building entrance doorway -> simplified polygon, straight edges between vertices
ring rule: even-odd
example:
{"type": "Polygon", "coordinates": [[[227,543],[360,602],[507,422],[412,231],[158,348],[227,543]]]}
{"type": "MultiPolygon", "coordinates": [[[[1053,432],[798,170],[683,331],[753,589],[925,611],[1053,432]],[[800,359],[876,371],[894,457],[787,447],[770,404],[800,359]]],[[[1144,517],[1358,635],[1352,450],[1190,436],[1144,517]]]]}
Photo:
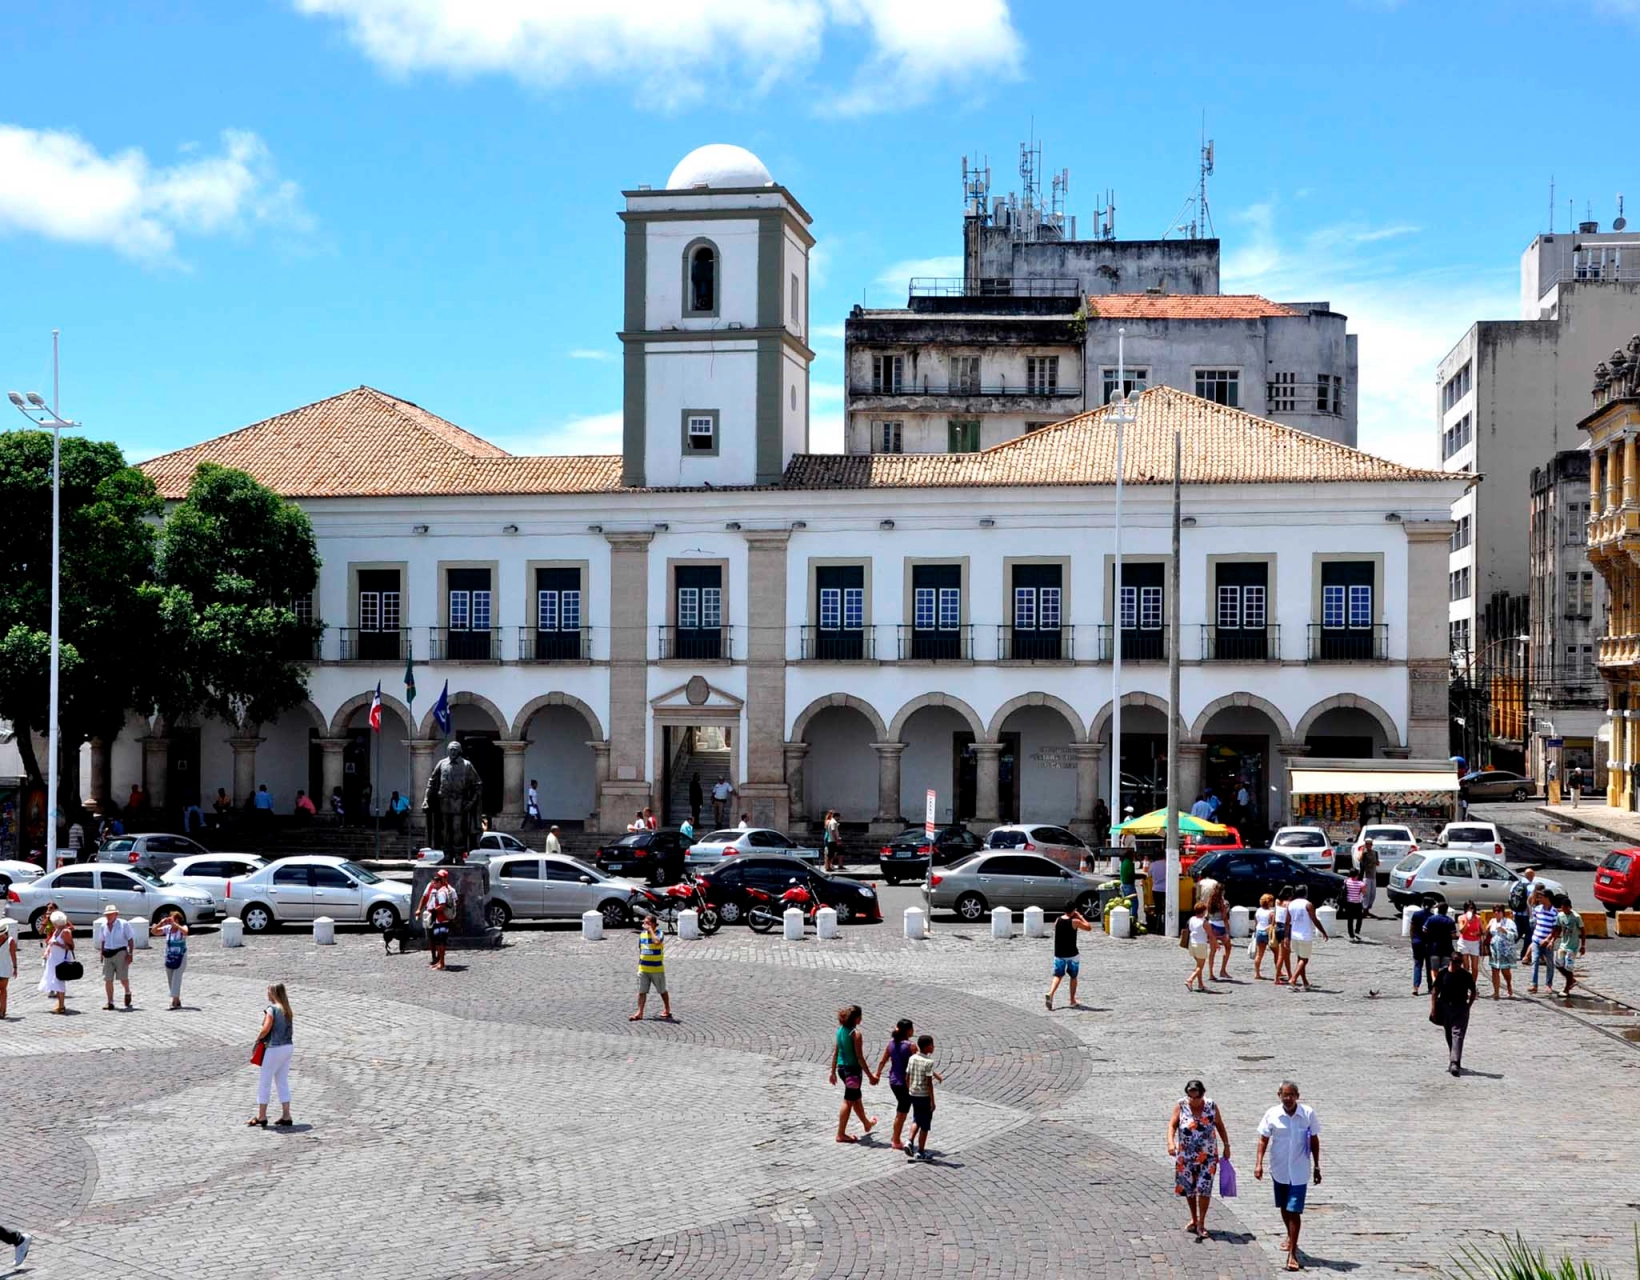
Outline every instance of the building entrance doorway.
{"type": "MultiPolygon", "coordinates": [[[[703,835],[715,823],[712,790],[719,781],[728,778],[733,786],[733,727],[725,724],[692,724],[661,723],[662,769],[659,791],[660,808],[659,819],[663,825],[678,826],[686,818],[692,819],[698,835],[703,835]],[[691,801],[691,782],[698,779],[702,799],[699,816],[693,815],[691,801]]],[[[740,809],[738,799],[732,796],[724,814],[724,825],[732,826],[737,822],[740,809]]]]}

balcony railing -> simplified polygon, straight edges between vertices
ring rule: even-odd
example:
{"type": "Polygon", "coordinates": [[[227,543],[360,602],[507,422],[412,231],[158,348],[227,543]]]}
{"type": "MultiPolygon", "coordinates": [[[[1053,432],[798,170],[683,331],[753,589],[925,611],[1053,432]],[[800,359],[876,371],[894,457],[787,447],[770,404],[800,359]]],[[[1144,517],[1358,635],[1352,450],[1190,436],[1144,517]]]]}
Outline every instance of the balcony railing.
{"type": "MultiPolygon", "coordinates": [[[[1169,629],[1162,627],[1121,628],[1122,660],[1126,662],[1142,662],[1165,661],[1169,656],[1169,629]]],[[[1109,624],[1100,624],[1099,662],[1114,661],[1116,628],[1109,624]]]]}
{"type": "Polygon", "coordinates": [[[954,627],[929,629],[901,624],[897,627],[897,658],[902,661],[971,661],[973,657],[973,628],[971,624],[962,624],[954,627]]]}
{"type": "Polygon", "coordinates": [[[316,662],[322,660],[322,645],[324,626],[320,621],[318,633],[311,638],[294,638],[282,646],[284,657],[288,660],[303,662],[316,662]]]}
{"type": "Polygon", "coordinates": [[[518,630],[518,661],[525,663],[584,662],[591,660],[591,628],[543,630],[521,626],[518,630]]]}
{"type": "Polygon", "coordinates": [[[1273,624],[1260,628],[1228,628],[1211,625],[1202,625],[1201,659],[1205,662],[1271,662],[1280,661],[1279,626],[1273,624]]]}
{"type": "Polygon", "coordinates": [[[1080,281],[1074,277],[1017,278],[1007,277],[984,277],[973,279],[942,277],[911,277],[908,294],[912,297],[1051,297],[1080,298],[1080,281]]]}
{"type": "Polygon", "coordinates": [[[501,662],[501,628],[469,629],[441,627],[429,627],[429,660],[435,662],[447,661],[460,662],[501,662]]]}
{"type": "Polygon", "coordinates": [[[658,644],[658,660],[687,662],[732,661],[734,657],[732,629],[727,626],[712,628],[689,628],[672,625],[657,626],[658,644]]]}
{"type": "Polygon", "coordinates": [[[1058,383],[1050,384],[1024,382],[1014,383],[947,382],[944,386],[934,386],[926,378],[919,386],[903,381],[899,385],[867,379],[849,384],[849,394],[859,396],[879,396],[931,398],[976,397],[1036,397],[1054,399],[1082,396],[1082,388],[1058,383]]]}
{"type": "Polygon", "coordinates": [[[411,632],[409,628],[387,630],[351,628],[343,628],[339,630],[340,640],[339,659],[343,662],[402,662],[411,655],[411,632]]]}
{"type": "Polygon", "coordinates": [[[1381,661],[1387,659],[1387,644],[1388,626],[1382,623],[1359,627],[1335,627],[1312,623],[1308,625],[1308,659],[1316,662],[1381,661]]]}
{"type": "Polygon", "coordinates": [[[1074,661],[1074,640],[1072,627],[1064,626],[1057,628],[1021,628],[1000,624],[996,629],[997,657],[999,661],[1018,662],[1064,663],[1074,661]]]}
{"type": "Polygon", "coordinates": [[[876,660],[875,628],[870,626],[855,628],[824,628],[803,625],[800,629],[800,660],[807,661],[867,662],[876,660]]]}

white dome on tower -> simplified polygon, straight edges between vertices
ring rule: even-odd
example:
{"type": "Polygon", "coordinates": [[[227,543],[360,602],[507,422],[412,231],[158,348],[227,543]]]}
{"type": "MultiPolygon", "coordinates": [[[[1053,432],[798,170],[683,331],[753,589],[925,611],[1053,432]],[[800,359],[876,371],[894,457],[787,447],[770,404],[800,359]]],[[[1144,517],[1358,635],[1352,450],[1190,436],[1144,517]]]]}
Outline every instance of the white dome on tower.
{"type": "Polygon", "coordinates": [[[744,148],[735,145],[718,143],[700,146],[683,158],[673,170],[666,184],[668,191],[702,187],[715,188],[753,188],[774,185],[772,176],[758,157],[744,148]]]}

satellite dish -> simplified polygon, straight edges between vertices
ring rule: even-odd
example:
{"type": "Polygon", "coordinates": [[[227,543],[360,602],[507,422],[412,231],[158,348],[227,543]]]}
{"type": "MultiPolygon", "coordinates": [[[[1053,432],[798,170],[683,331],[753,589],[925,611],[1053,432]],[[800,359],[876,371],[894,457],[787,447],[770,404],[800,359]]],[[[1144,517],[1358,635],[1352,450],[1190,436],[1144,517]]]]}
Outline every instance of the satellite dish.
{"type": "Polygon", "coordinates": [[[1614,231],[1622,231],[1627,227],[1626,218],[1620,216],[1614,219],[1612,226],[1614,231]]]}

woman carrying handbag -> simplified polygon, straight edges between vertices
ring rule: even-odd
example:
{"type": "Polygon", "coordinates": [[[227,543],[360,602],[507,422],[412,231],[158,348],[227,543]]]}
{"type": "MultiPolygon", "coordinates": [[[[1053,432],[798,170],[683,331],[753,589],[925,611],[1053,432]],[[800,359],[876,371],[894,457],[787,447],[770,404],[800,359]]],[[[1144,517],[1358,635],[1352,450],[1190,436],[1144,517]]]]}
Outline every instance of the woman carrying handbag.
{"type": "Polygon", "coordinates": [[[83,976],[83,968],[74,957],[74,934],[66,915],[60,911],[54,911],[49,918],[50,933],[44,949],[44,969],[39,987],[41,993],[56,999],[56,1005],[49,1011],[56,1014],[66,1014],[66,983],[83,976]]]}
{"type": "Polygon", "coordinates": [[[270,1004],[264,1009],[263,1021],[250,1059],[260,1070],[257,1094],[258,1102],[257,1114],[245,1123],[252,1127],[266,1127],[268,1106],[275,1087],[282,1108],[281,1117],[274,1123],[279,1127],[291,1127],[294,1122],[291,1115],[289,1073],[293,1050],[293,1014],[284,984],[273,984],[266,990],[270,1004]]]}

